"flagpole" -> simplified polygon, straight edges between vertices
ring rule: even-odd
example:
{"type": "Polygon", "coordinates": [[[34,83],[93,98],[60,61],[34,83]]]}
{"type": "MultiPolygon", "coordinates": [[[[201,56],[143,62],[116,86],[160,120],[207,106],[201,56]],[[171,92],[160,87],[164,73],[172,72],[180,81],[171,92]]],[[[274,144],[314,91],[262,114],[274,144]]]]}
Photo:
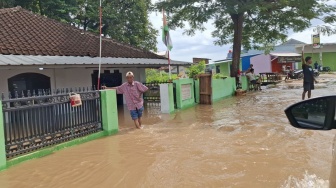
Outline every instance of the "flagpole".
{"type": "Polygon", "coordinates": [[[171,81],[171,71],[170,58],[170,52],[168,48],[168,60],[169,74],[169,78],[171,81]]]}
{"type": "Polygon", "coordinates": [[[100,0],[100,9],[99,7],[100,15],[100,22],[99,26],[100,38],[100,42],[99,57],[99,64],[98,77],[98,81],[97,88],[99,91],[101,87],[100,86],[100,77],[101,71],[102,51],[102,0],[100,0]]]}
{"type": "MultiPolygon", "coordinates": [[[[171,73],[170,58],[170,51],[168,46],[167,46],[168,60],[169,75],[169,79],[171,80],[171,73]]],[[[162,9],[163,22],[164,21],[165,23],[165,18],[164,9],[162,9]]],[[[163,26],[164,28],[164,25],[163,26]]]]}
{"type": "MultiPolygon", "coordinates": [[[[169,74],[169,78],[171,81],[171,72],[170,57],[170,48],[168,43],[170,42],[167,42],[171,40],[170,39],[167,39],[167,37],[167,36],[162,36],[165,37],[166,37],[164,40],[164,42],[167,47],[168,62],[169,74]]],[[[164,28],[166,25],[166,21],[164,9],[162,9],[163,23],[163,32],[165,28],[164,28]]],[[[169,34],[168,33],[168,37],[169,38],[169,34]]],[[[163,34],[164,35],[164,31],[163,34]]]]}

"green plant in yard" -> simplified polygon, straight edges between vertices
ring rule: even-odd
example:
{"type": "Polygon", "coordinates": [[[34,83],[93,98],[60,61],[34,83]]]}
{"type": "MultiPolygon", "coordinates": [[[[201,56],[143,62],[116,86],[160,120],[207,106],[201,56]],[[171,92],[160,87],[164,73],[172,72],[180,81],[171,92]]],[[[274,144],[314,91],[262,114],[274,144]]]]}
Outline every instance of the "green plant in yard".
{"type": "MultiPolygon", "coordinates": [[[[169,80],[169,74],[163,71],[160,71],[156,69],[146,69],[146,82],[149,83],[166,82],[170,81],[169,80]]],[[[177,79],[178,76],[176,74],[172,74],[172,80],[177,79]]]]}
{"type": "Polygon", "coordinates": [[[213,75],[213,79],[223,79],[228,78],[222,74],[218,73],[213,75]]]}
{"type": "Polygon", "coordinates": [[[206,65],[204,61],[202,61],[197,64],[195,64],[191,66],[190,67],[187,71],[188,73],[189,78],[193,78],[196,79],[197,77],[197,75],[204,73],[205,73],[205,71],[206,65]]]}

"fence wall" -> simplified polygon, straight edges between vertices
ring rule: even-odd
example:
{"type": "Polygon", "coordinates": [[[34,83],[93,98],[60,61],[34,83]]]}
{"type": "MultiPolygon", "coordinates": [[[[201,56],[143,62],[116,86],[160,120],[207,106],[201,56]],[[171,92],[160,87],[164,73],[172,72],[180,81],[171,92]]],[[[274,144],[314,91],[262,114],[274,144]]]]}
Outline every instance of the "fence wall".
{"type": "Polygon", "coordinates": [[[176,92],[176,105],[178,109],[184,109],[195,105],[195,99],[194,84],[194,80],[192,79],[179,79],[174,81],[176,92]]]}
{"type": "Polygon", "coordinates": [[[236,78],[229,77],[225,79],[212,79],[212,101],[216,101],[223,98],[233,96],[235,92],[236,88],[236,78]]]}
{"type": "Polygon", "coordinates": [[[248,78],[245,76],[241,76],[242,89],[244,90],[248,90],[248,78]]]}
{"type": "Polygon", "coordinates": [[[146,101],[155,102],[159,102],[160,100],[160,88],[159,84],[162,84],[160,83],[143,83],[147,88],[148,86],[148,91],[143,94],[143,99],[146,101]]]}
{"type": "Polygon", "coordinates": [[[106,91],[86,91],[81,93],[82,102],[82,106],[76,107],[70,107],[69,96],[66,94],[47,95],[5,100],[1,101],[2,107],[0,111],[1,115],[0,122],[0,170],[7,168],[15,164],[28,160],[44,156],[64,148],[79,144],[118,132],[118,117],[116,93],[113,89],[106,91]]]}
{"type": "Polygon", "coordinates": [[[200,84],[199,80],[194,80],[195,88],[195,101],[196,103],[200,103],[200,84]]]}

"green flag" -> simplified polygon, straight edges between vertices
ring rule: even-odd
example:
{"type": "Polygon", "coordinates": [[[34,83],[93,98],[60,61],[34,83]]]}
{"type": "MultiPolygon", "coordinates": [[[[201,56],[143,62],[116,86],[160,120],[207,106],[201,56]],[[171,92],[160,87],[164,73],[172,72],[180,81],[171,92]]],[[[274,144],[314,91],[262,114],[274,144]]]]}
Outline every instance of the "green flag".
{"type": "Polygon", "coordinates": [[[162,39],[168,50],[169,50],[170,52],[173,47],[172,41],[170,35],[169,30],[169,26],[168,28],[166,17],[163,9],[163,22],[162,35],[162,39]]]}

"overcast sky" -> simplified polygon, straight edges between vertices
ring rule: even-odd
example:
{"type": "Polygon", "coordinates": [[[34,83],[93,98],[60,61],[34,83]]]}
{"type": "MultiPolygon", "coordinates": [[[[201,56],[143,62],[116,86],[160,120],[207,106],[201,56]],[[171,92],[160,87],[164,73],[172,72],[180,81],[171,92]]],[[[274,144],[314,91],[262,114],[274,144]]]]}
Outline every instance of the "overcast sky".
{"type": "MultiPolygon", "coordinates": [[[[171,54],[171,59],[191,62],[193,57],[206,58],[212,59],[213,61],[223,59],[225,59],[228,52],[232,47],[232,45],[218,46],[214,45],[213,42],[215,40],[211,35],[211,33],[214,29],[213,25],[210,22],[207,26],[207,30],[202,32],[197,32],[195,36],[191,36],[183,35],[183,29],[171,30],[170,32],[174,48],[172,49],[171,54]]],[[[151,20],[155,28],[160,31],[158,38],[158,51],[165,51],[166,49],[162,41],[161,29],[162,27],[162,13],[152,13],[150,16],[150,20],[151,20]]],[[[300,33],[290,33],[288,39],[292,38],[306,43],[311,43],[311,35],[313,32],[313,27],[300,33]]],[[[331,36],[321,36],[321,43],[327,43],[336,42],[336,34],[331,36]]],[[[314,21],[313,25],[318,25],[318,22],[314,21]]],[[[154,2],[157,0],[151,0],[154,2]]]]}

